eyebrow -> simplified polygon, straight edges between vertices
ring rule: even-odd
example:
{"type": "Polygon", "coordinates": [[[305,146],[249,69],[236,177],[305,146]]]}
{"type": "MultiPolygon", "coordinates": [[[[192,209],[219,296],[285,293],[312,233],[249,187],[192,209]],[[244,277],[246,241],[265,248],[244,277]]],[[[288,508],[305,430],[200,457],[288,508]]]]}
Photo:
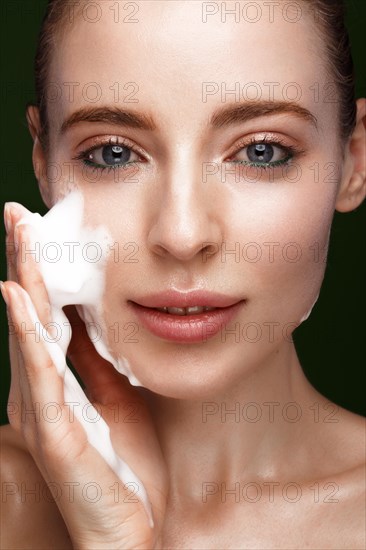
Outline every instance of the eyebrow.
{"type": "Polygon", "coordinates": [[[61,125],[60,133],[63,134],[69,129],[79,123],[84,122],[95,122],[140,129],[152,131],[156,129],[155,123],[149,114],[137,113],[130,110],[123,110],[117,107],[109,108],[101,107],[99,108],[81,108],[70,115],[61,125]]]}
{"type": "MultiPolygon", "coordinates": [[[[239,105],[234,104],[221,108],[215,111],[209,122],[214,128],[220,128],[254,119],[260,117],[279,114],[291,114],[301,118],[310,123],[317,129],[317,119],[310,111],[293,102],[279,101],[280,102],[268,101],[251,101],[239,105]]],[[[72,127],[79,123],[86,122],[91,122],[102,123],[151,131],[155,131],[157,127],[151,115],[146,113],[140,113],[130,110],[122,109],[118,107],[95,107],[93,108],[81,108],[70,115],[61,125],[60,133],[63,134],[72,127]]]]}
{"type": "Polygon", "coordinates": [[[317,119],[310,111],[294,102],[278,101],[252,101],[237,105],[232,105],[219,109],[215,111],[209,123],[216,128],[224,127],[235,123],[244,122],[259,117],[280,114],[291,114],[301,118],[309,122],[317,129],[317,119]]]}

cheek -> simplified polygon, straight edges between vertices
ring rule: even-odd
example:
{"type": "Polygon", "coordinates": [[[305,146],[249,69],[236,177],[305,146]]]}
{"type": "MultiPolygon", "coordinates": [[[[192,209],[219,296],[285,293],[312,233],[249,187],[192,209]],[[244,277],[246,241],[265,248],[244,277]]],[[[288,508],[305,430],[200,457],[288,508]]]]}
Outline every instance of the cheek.
{"type": "Polygon", "coordinates": [[[263,190],[258,190],[252,201],[241,201],[243,208],[238,207],[233,219],[231,234],[239,236],[236,241],[240,240],[240,279],[247,290],[248,300],[252,296],[253,315],[260,317],[262,322],[274,319],[284,323],[300,323],[307,317],[318,297],[325,270],[331,224],[334,211],[335,189],[331,187],[315,188],[314,184],[306,187],[306,182],[301,181],[296,189],[284,186],[280,188],[270,187],[265,197],[263,190]]]}

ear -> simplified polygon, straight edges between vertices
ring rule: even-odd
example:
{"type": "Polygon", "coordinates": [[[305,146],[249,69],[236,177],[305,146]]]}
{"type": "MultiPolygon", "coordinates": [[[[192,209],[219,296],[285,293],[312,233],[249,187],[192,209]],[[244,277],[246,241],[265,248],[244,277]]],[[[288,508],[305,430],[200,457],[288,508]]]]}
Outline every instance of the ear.
{"type": "Polygon", "coordinates": [[[345,154],[344,169],[341,183],[338,192],[335,207],[338,212],[348,212],[353,210],[361,204],[366,195],[366,98],[357,99],[357,112],[356,125],[352,135],[349,140],[345,154]]]}
{"type": "Polygon", "coordinates": [[[33,147],[32,158],[34,171],[39,187],[42,198],[47,207],[51,208],[50,191],[46,175],[47,175],[47,165],[45,152],[40,140],[41,130],[41,125],[40,121],[39,110],[37,106],[29,104],[26,109],[26,116],[29,130],[33,140],[33,147]]]}

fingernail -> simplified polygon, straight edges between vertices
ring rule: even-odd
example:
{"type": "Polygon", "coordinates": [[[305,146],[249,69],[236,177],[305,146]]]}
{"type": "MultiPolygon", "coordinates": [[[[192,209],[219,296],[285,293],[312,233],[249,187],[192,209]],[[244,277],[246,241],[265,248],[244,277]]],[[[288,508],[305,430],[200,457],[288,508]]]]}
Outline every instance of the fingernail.
{"type": "Polygon", "coordinates": [[[3,297],[3,298],[7,305],[9,305],[9,299],[8,294],[3,281],[0,281],[0,287],[1,293],[3,297]]]}

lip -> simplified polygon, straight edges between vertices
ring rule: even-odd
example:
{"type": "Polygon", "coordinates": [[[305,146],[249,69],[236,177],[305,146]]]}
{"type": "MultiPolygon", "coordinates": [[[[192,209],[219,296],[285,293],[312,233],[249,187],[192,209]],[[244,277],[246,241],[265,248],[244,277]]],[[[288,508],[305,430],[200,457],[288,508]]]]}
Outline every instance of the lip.
{"type": "Polygon", "coordinates": [[[243,300],[241,298],[228,296],[223,294],[200,290],[194,290],[186,292],[176,291],[178,290],[170,289],[163,292],[149,295],[132,301],[135,303],[142,306],[150,308],[165,307],[182,307],[205,306],[223,308],[231,306],[243,300]]]}
{"type": "Polygon", "coordinates": [[[229,323],[238,313],[245,300],[226,296],[221,294],[199,291],[193,291],[185,293],[170,290],[162,293],[147,296],[143,298],[139,298],[139,302],[129,301],[129,305],[143,326],[151,333],[160,338],[178,343],[195,343],[204,342],[213,337],[229,323]],[[189,307],[194,305],[215,307],[219,309],[195,314],[182,316],[161,312],[152,308],[161,307],[189,307]]]}

